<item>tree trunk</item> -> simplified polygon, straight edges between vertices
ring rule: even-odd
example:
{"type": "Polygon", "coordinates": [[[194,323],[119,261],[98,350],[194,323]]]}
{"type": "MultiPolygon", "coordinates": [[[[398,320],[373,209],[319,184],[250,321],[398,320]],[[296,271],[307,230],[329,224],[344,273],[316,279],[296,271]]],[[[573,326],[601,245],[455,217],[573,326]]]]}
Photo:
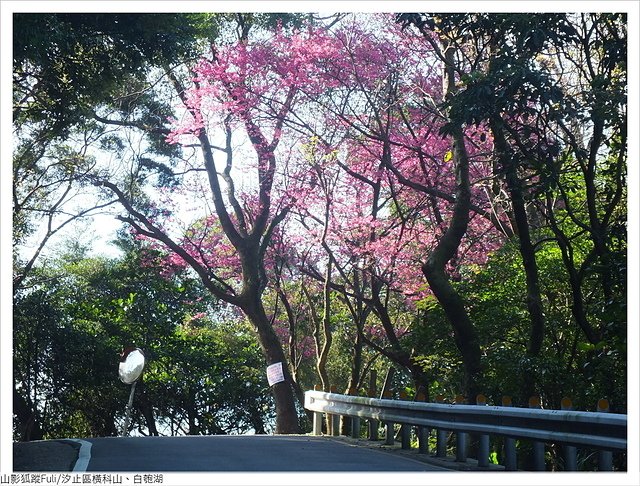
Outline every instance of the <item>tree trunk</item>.
{"type": "MultiPolygon", "coordinates": [[[[456,180],[455,201],[449,226],[422,266],[422,270],[433,293],[442,307],[454,331],[455,342],[461,354],[465,372],[465,393],[472,399],[478,392],[478,382],[481,376],[481,352],[477,333],[466,311],[464,302],[450,283],[445,264],[455,256],[468,225],[471,202],[469,171],[469,159],[464,140],[461,122],[452,121],[453,159],[456,180]]],[[[453,47],[444,44],[445,65],[444,80],[446,97],[455,92],[455,64],[453,47]]]]}
{"type": "Polygon", "coordinates": [[[292,386],[292,380],[282,346],[269,321],[260,298],[256,298],[244,303],[241,307],[257,332],[262,351],[267,365],[282,362],[285,382],[274,384],[271,388],[274,399],[276,411],[276,434],[296,434],[300,432],[294,394],[292,386]]]}
{"type": "Polygon", "coordinates": [[[16,391],[14,386],[13,391],[13,412],[16,416],[20,425],[19,428],[19,440],[22,441],[43,440],[43,432],[39,424],[36,413],[23,397],[16,391]]]}
{"type": "MultiPolygon", "coordinates": [[[[317,361],[317,369],[318,373],[321,378],[323,387],[326,392],[330,391],[330,384],[327,369],[327,365],[328,357],[332,342],[332,335],[330,327],[331,310],[330,293],[330,287],[332,267],[332,257],[330,256],[327,266],[325,280],[323,288],[323,305],[322,328],[322,345],[319,349],[317,361]]],[[[317,343],[320,344],[319,338],[317,343]]]]}
{"type": "MultiPolygon", "coordinates": [[[[510,153],[500,121],[493,118],[490,122],[490,126],[494,139],[495,148],[506,182],[512,206],[516,231],[519,243],[519,249],[525,273],[527,296],[526,301],[531,323],[530,334],[527,350],[527,354],[529,358],[537,357],[541,351],[544,335],[545,322],[539,282],[539,278],[534,246],[531,239],[530,228],[527,215],[522,185],[517,173],[517,161],[510,153]]],[[[522,378],[522,398],[526,400],[535,393],[536,383],[536,375],[529,369],[525,369],[522,378]]]]}
{"type": "Polygon", "coordinates": [[[139,408],[144,417],[147,424],[148,429],[150,436],[159,436],[153,412],[153,408],[150,401],[149,397],[146,391],[146,388],[142,379],[140,379],[138,385],[139,399],[139,408]]]}
{"type": "Polygon", "coordinates": [[[526,276],[527,298],[527,306],[530,316],[531,326],[530,337],[527,352],[530,356],[537,356],[541,350],[544,333],[544,327],[545,321],[539,284],[539,278],[534,246],[532,242],[522,186],[517,173],[517,162],[510,154],[503,130],[499,121],[492,119],[490,125],[498,158],[505,177],[514,215],[514,220],[519,242],[519,248],[526,276]]]}
{"type": "MultiPolygon", "coordinates": [[[[297,354],[297,347],[298,343],[297,336],[297,318],[289,301],[286,294],[278,284],[276,289],[280,298],[285,308],[289,325],[289,370],[295,395],[301,408],[304,408],[304,392],[301,387],[297,375],[297,365],[298,361],[297,354]]],[[[313,412],[307,411],[307,415],[310,421],[313,419],[313,412]]]]}
{"type": "Polygon", "coordinates": [[[455,343],[462,357],[465,375],[464,392],[469,399],[474,398],[480,392],[479,383],[482,374],[480,345],[477,333],[465,309],[464,301],[451,285],[444,269],[445,262],[439,264],[434,258],[429,258],[423,266],[423,272],[433,293],[442,307],[453,329],[455,343]]]}
{"type": "Polygon", "coordinates": [[[356,324],[357,328],[355,336],[355,340],[351,351],[352,359],[350,370],[350,375],[347,387],[347,390],[352,389],[358,389],[360,386],[360,379],[362,368],[363,341],[362,338],[362,324],[356,324]]]}
{"type": "Polygon", "coordinates": [[[610,253],[606,243],[606,226],[603,226],[600,216],[601,211],[598,206],[598,192],[596,180],[596,175],[598,156],[598,152],[601,148],[605,126],[602,118],[597,115],[593,115],[593,134],[589,146],[589,153],[588,164],[584,171],[584,176],[586,189],[585,192],[589,217],[589,230],[594,247],[594,251],[598,257],[598,262],[601,266],[600,275],[601,284],[605,302],[611,301],[613,295],[611,270],[610,253]]]}
{"type": "Polygon", "coordinates": [[[562,259],[567,272],[572,295],[571,311],[575,321],[585,334],[585,336],[591,344],[597,344],[600,340],[600,338],[591,325],[587,317],[581,285],[581,279],[578,271],[575,265],[573,255],[573,248],[570,240],[558,225],[553,208],[553,198],[551,194],[547,194],[546,207],[547,205],[546,217],[555,236],[559,247],[561,251],[562,259]]]}

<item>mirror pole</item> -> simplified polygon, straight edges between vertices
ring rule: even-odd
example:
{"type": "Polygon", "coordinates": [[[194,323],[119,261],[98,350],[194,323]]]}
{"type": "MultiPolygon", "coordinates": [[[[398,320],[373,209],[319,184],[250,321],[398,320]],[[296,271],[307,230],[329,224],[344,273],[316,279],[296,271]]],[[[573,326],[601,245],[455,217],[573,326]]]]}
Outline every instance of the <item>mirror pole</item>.
{"type": "Polygon", "coordinates": [[[129,399],[125,411],[125,419],[122,431],[121,436],[128,436],[128,429],[130,420],[131,410],[133,402],[134,393],[137,382],[137,380],[132,383],[129,399]]]}

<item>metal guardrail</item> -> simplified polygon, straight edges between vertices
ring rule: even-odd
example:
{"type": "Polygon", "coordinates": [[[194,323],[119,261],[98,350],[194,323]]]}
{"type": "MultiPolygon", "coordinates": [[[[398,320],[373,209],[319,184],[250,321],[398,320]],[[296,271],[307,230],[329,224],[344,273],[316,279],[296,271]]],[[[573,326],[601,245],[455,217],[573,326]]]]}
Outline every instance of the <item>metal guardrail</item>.
{"type": "Polygon", "coordinates": [[[352,396],[308,390],[305,394],[305,409],[315,412],[314,433],[318,434],[323,414],[375,420],[385,423],[394,423],[455,432],[459,434],[497,435],[512,439],[524,439],[540,443],[553,443],[571,447],[580,447],[605,451],[627,451],[627,416],[621,414],[559,410],[528,409],[499,406],[459,405],[403,401],[352,396]]]}

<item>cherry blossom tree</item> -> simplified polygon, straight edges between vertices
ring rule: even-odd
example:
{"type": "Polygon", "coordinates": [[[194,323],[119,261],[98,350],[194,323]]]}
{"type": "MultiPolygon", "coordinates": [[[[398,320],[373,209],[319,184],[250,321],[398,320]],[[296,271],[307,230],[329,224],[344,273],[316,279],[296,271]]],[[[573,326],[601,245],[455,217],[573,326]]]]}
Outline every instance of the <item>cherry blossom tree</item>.
{"type": "MultiPolygon", "coordinates": [[[[170,142],[197,145],[203,166],[190,168],[205,173],[208,184],[206,200],[211,202],[214,211],[190,228],[182,237],[175,237],[168,220],[157,218],[136,208],[129,194],[108,180],[97,180],[96,184],[110,189],[118,198],[128,213],[123,218],[139,235],[161,243],[173,253],[172,263],[188,265],[200,276],[206,286],[217,298],[241,309],[255,327],[267,364],[287,361],[261,300],[266,285],[265,254],[275,228],[287,215],[295,198],[274,185],[279,158],[284,156],[277,152],[283,136],[284,119],[295,103],[299,84],[308,82],[304,56],[315,55],[304,48],[301,36],[297,40],[301,58],[289,46],[282,33],[266,40],[253,43],[243,39],[234,45],[213,48],[210,57],[201,61],[193,70],[192,85],[186,89],[177,72],[168,67],[166,75],[184,107],[184,116],[175,125],[169,137],[170,142]],[[252,178],[253,187],[244,190],[236,187],[232,172],[235,168],[244,171],[252,178]],[[238,148],[238,133],[243,133],[247,143],[238,148]],[[223,158],[222,169],[215,164],[219,153],[223,158]],[[215,136],[222,140],[221,147],[215,144],[215,136]]],[[[290,375],[285,365],[286,382],[272,385],[276,408],[276,433],[294,433],[299,430],[290,375]]]]}
{"type": "MultiPolygon", "coordinates": [[[[341,289],[363,309],[374,315],[388,343],[376,348],[418,375],[421,371],[398,339],[405,331],[394,322],[387,305],[392,294],[408,300],[426,295],[424,277],[449,316],[468,374],[467,388],[472,389],[480,371],[478,341],[461,299],[449,282],[461,264],[482,261],[503,227],[499,211],[492,210],[480,183],[487,174],[485,138],[476,140],[460,126],[453,129],[441,107],[443,78],[447,90],[455,89],[453,75],[425,43],[416,43],[388,16],[374,19],[382,28],[375,32],[348,24],[334,30],[311,27],[289,35],[281,29],[270,35],[225,46],[212,46],[210,54],[195,66],[189,82],[167,67],[166,75],[184,107],[167,140],[200,150],[201,167],[190,160],[190,170],[207,175],[202,200],[210,203],[212,211],[180,234],[161,210],[152,215],[137,210],[126,193],[107,180],[98,183],[114,191],[129,214],[123,218],[142,236],[164,244],[172,253],[169,263],[192,266],[215,297],[241,309],[255,327],[268,364],[287,361],[263,298],[275,260],[269,256],[270,245],[279,225],[294,213],[301,216],[288,239],[291,245],[305,244],[295,234],[307,239],[305,271],[324,281],[323,344],[317,341],[320,376],[332,341],[329,329],[330,289],[341,289]],[[321,156],[308,157],[309,139],[321,156]],[[238,185],[239,174],[247,183],[238,185]]],[[[297,425],[289,370],[286,383],[274,386],[279,432],[295,432],[297,425]]],[[[359,335],[364,338],[362,320],[357,327],[359,335]]]]}
{"type": "Polygon", "coordinates": [[[337,217],[345,226],[334,225],[340,240],[356,228],[363,231],[351,250],[369,257],[378,268],[368,264],[368,277],[372,278],[369,304],[379,320],[389,344],[386,354],[417,374],[421,371],[412,365],[410,354],[401,349],[395,329],[384,302],[384,287],[407,290],[420,285],[415,283],[419,269],[449,318],[466,368],[467,388],[472,395],[481,373],[479,339],[465,309],[465,304],[449,282],[458,267],[466,262],[482,262],[489,251],[498,247],[501,235],[511,234],[508,219],[487,195],[487,185],[491,182],[490,138],[451,121],[442,100],[456,89],[453,47],[443,46],[436,52],[449,55],[437,57],[433,45],[406,34],[395,23],[381,22],[381,29],[368,29],[355,24],[335,33],[331,39],[345,54],[322,64],[319,76],[326,80],[329,91],[303,91],[313,108],[314,118],[306,118],[296,111],[288,120],[291,126],[321,139],[325,152],[336,154],[338,164],[350,179],[346,186],[356,187],[354,202],[343,214],[358,215],[360,219],[337,217]],[[380,271],[379,263],[391,262],[390,271],[380,271]]]}

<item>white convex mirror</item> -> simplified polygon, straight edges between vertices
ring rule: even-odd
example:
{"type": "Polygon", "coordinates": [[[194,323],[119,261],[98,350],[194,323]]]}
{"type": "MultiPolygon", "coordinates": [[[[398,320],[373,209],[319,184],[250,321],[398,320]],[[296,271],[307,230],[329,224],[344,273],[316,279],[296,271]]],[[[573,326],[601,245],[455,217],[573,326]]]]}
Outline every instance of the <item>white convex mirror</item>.
{"type": "Polygon", "coordinates": [[[144,367],[145,359],[143,352],[138,348],[134,348],[124,355],[119,364],[119,376],[121,381],[126,384],[133,384],[140,376],[144,367]]]}

